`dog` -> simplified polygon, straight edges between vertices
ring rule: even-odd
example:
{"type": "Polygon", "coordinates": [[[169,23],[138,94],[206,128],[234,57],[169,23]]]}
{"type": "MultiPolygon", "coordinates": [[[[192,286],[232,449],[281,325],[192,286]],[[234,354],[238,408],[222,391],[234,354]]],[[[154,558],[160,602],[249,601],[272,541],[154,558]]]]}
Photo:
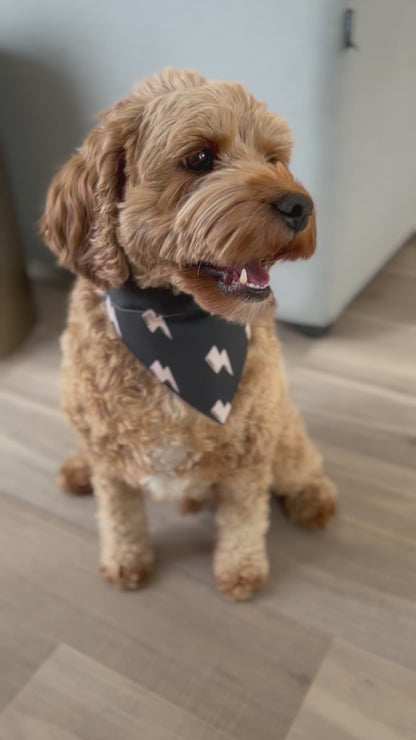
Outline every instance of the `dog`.
{"type": "Polygon", "coordinates": [[[97,499],[102,576],[125,589],[136,589],[152,570],[153,554],[147,531],[143,493],[178,499],[183,511],[197,511],[206,501],[215,503],[217,533],[213,566],[218,591],[235,600],[247,599],[266,582],[269,571],[265,538],[269,523],[269,493],[276,493],[289,520],[313,529],[326,525],[336,511],[336,488],[323,472],[321,459],[289,397],[274,321],[274,298],[269,285],[269,269],[278,261],[310,258],[316,243],[315,209],[311,197],[288,169],[293,137],[285,122],[259,102],[240,84],[207,80],[195,71],[169,69],[139,82],[130,94],[101,115],[101,122],[51,181],[41,222],[43,238],[62,264],[77,275],[70,299],[68,322],[62,338],[62,405],[80,440],[80,450],[66,461],[59,476],[63,489],[75,493],[94,492],[97,499]],[[178,380],[189,359],[188,379],[178,380]],[[210,352],[198,347],[207,335],[210,352]]]}

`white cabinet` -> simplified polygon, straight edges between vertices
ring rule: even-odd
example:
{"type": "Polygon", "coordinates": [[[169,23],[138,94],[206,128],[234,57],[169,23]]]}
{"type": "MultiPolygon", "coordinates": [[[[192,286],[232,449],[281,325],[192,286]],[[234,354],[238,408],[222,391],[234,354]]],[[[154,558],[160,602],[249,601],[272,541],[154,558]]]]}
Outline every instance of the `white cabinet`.
{"type": "Polygon", "coordinates": [[[357,48],[344,50],[341,45],[332,50],[333,58],[326,57],[331,71],[321,131],[316,133],[315,143],[322,159],[315,163],[317,180],[315,186],[318,210],[318,252],[310,263],[275,268],[273,282],[280,304],[279,314],[282,318],[300,323],[324,326],[332,322],[351,299],[416,228],[416,3],[412,0],[358,0],[350,5],[355,9],[354,38],[357,48]]]}

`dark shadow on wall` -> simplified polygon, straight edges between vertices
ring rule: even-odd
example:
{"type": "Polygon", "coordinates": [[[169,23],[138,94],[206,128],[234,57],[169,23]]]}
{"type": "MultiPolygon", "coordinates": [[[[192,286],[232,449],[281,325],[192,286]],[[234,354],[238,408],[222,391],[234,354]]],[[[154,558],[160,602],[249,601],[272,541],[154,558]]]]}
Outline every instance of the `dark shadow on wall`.
{"type": "Polygon", "coordinates": [[[69,155],[74,148],[79,145],[90,124],[81,113],[79,99],[72,83],[58,61],[55,67],[45,63],[40,59],[0,52],[0,137],[3,154],[9,174],[23,246],[28,260],[53,265],[54,259],[42,244],[37,231],[37,221],[41,214],[48,184],[53,174],[69,155]]]}

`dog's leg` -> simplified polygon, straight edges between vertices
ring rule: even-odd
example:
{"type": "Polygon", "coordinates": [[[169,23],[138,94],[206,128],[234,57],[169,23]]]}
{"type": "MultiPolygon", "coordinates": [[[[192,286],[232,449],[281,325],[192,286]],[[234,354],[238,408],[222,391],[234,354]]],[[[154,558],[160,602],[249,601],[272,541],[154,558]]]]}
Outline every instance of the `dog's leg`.
{"type": "Polygon", "coordinates": [[[301,419],[295,408],[288,404],[285,423],[279,436],[273,464],[273,488],[275,492],[281,499],[282,507],[287,518],[307,528],[319,528],[325,526],[336,512],[336,490],[334,485],[323,473],[321,455],[308,437],[301,419]]]}
{"type": "Polygon", "coordinates": [[[100,570],[104,578],[113,582],[123,589],[136,589],[150,572],[153,561],[153,555],[147,532],[147,522],[140,489],[131,487],[122,481],[107,477],[103,472],[94,470],[93,479],[93,484],[98,506],[98,518],[100,534],[101,560],[100,570]]]}
{"type": "Polygon", "coordinates": [[[265,536],[269,522],[269,505],[268,482],[263,480],[265,470],[261,470],[257,481],[253,476],[253,471],[246,475],[240,474],[235,480],[224,482],[217,486],[217,513],[216,518],[218,535],[214,558],[214,573],[219,590],[224,594],[236,600],[244,600],[250,597],[253,591],[263,585],[268,577],[269,567],[266,552],[265,536]]]}
{"type": "Polygon", "coordinates": [[[58,478],[58,483],[63,491],[76,495],[83,495],[92,493],[91,474],[91,470],[85,455],[82,451],[79,451],[66,460],[60,471],[58,478]]]}

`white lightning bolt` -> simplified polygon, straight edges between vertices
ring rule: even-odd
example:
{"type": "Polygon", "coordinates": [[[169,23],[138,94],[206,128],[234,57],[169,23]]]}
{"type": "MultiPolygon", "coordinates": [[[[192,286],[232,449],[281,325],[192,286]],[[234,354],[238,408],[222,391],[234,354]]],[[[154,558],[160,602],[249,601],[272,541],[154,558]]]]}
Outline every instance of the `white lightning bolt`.
{"type": "Polygon", "coordinates": [[[179,394],[179,389],[176,382],[174,377],[169,367],[163,367],[159,361],[160,360],[155,360],[149,368],[151,372],[155,375],[160,382],[165,383],[169,383],[174,390],[179,394]]]}
{"type": "Polygon", "coordinates": [[[224,367],[230,375],[233,375],[233,371],[230,360],[228,354],[225,349],[220,352],[215,344],[206,356],[205,359],[206,361],[214,371],[217,375],[224,367]]]}
{"type": "Polygon", "coordinates": [[[213,407],[211,408],[211,412],[221,423],[225,423],[231,410],[231,403],[228,401],[225,405],[221,400],[217,400],[213,407]]]}
{"type": "Polygon", "coordinates": [[[170,332],[169,328],[164,319],[162,315],[158,315],[151,309],[150,309],[143,313],[142,317],[147,327],[153,334],[157,329],[161,329],[165,336],[172,340],[171,332],[170,332]]]}
{"type": "Polygon", "coordinates": [[[121,332],[120,328],[115,311],[114,307],[108,294],[105,299],[105,306],[107,314],[118,336],[121,337],[121,332]]]}

